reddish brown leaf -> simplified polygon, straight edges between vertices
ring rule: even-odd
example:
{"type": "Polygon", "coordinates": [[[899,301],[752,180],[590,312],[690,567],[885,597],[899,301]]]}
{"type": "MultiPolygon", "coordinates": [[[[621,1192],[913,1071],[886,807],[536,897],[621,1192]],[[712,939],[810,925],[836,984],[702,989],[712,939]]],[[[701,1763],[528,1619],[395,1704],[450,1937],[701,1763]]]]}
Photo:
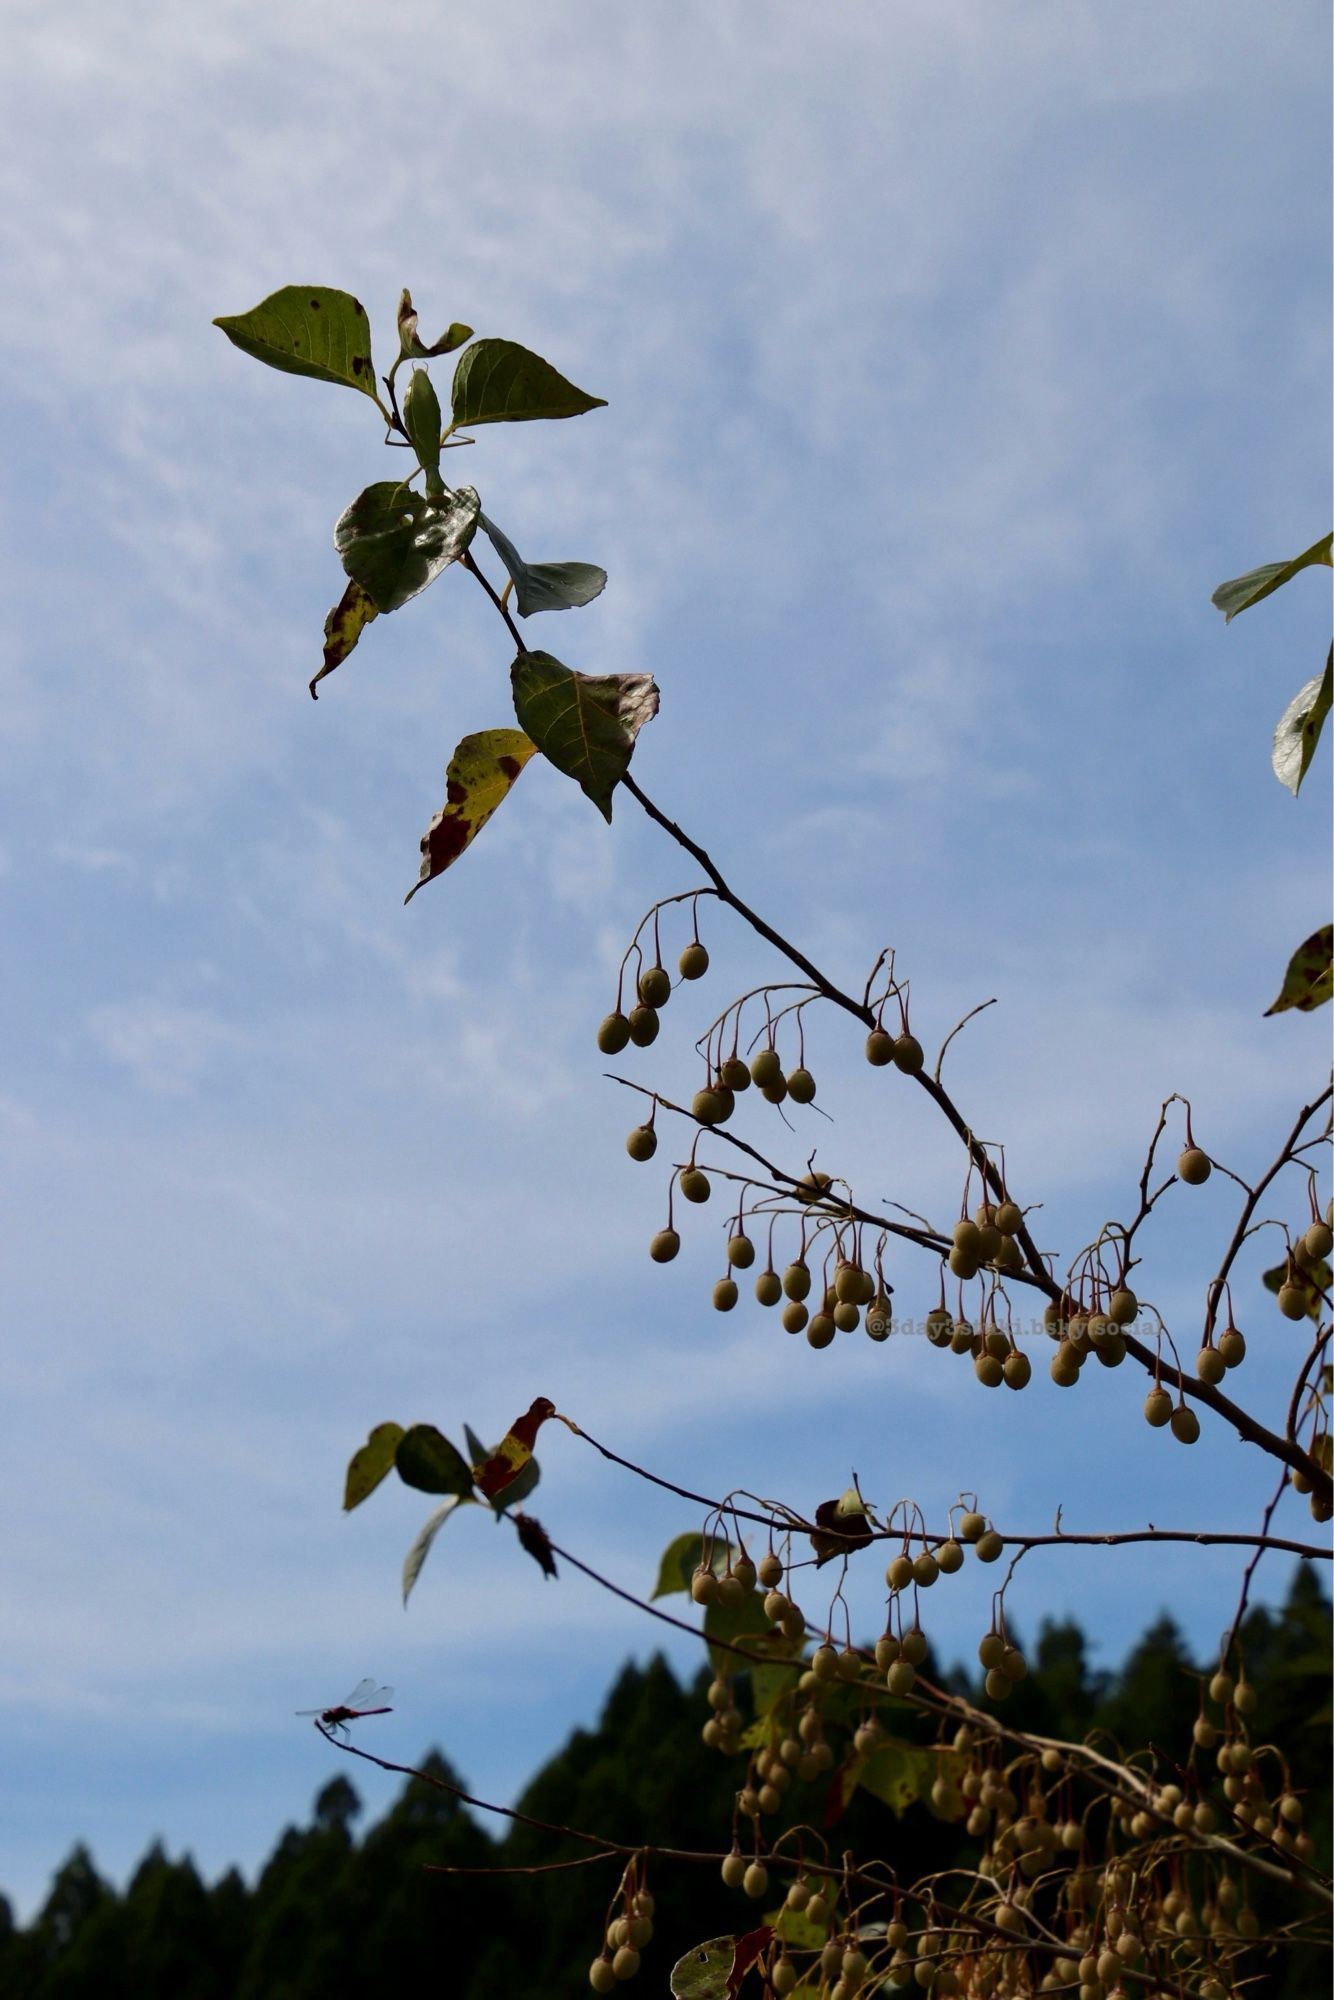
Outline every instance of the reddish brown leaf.
{"type": "Polygon", "coordinates": [[[824,1529],[826,1533],[812,1532],[810,1539],[816,1554],[818,1566],[840,1555],[849,1555],[871,1542],[872,1536],[864,1511],[844,1511],[846,1496],[821,1503],[817,1508],[815,1517],[818,1529],[824,1529]]]}
{"type": "Polygon", "coordinates": [[[727,2000],[735,2000],[745,1974],[768,1946],[774,1934],[771,1925],[762,1925],[753,1931],[737,1938],[733,1962],[727,1983],[727,2000]]]}
{"type": "Polygon", "coordinates": [[[526,1413],[517,1419],[491,1457],[480,1466],[473,1469],[477,1485],[488,1499],[492,1499],[515,1479],[531,1459],[537,1432],[546,1419],[555,1413],[555,1406],[548,1398],[536,1398],[526,1413]]]}

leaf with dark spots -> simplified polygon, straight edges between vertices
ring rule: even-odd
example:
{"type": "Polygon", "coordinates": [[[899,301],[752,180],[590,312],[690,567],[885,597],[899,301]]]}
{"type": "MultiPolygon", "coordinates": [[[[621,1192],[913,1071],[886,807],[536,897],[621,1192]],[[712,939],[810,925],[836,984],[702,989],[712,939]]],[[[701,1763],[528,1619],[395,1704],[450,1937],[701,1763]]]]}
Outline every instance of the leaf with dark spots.
{"type": "Polygon", "coordinates": [[[458,322],[452,323],[436,343],[425,345],[418,335],[418,316],[409,291],[405,288],[401,295],[397,315],[401,358],[426,359],[450,352],[461,346],[472,337],[473,329],[458,322]]]}
{"type": "Polygon", "coordinates": [[[899,1739],[892,1738],[881,1743],[862,1760],[857,1781],[862,1788],[888,1805],[898,1818],[917,1800],[928,1798],[934,1780],[938,1775],[957,1780],[966,1768],[966,1759],[954,1753],[916,1745],[899,1739]]]}
{"type": "Polygon", "coordinates": [[[581,607],[596,598],[606,586],[607,573],[598,566],[574,561],[533,565],[524,562],[511,541],[483,514],[479,514],[479,525],[491,541],[514,584],[515,600],[519,615],[526,618],[539,611],[581,607]]]}
{"type": "Polygon", "coordinates": [[[244,352],[279,370],[356,388],[376,400],[369,326],[364,307],[353,296],[335,288],[288,286],[270,295],[247,314],[215,318],[214,323],[244,352]]]}
{"type": "MultiPolygon", "coordinates": [[[[841,1555],[848,1555],[868,1545],[873,1536],[863,1508],[849,1506],[847,1493],[839,1499],[826,1501],[817,1507],[815,1517],[817,1527],[810,1537],[817,1559],[817,1567],[841,1555]]],[[[848,1489],[855,1499],[855,1489],[848,1489]]]]}
{"type": "Polygon", "coordinates": [[[537,1397],[524,1414],[515,1420],[497,1448],[484,1463],[472,1469],[476,1484],[488,1499],[493,1499],[516,1479],[531,1459],[536,1436],[543,1423],[556,1412],[554,1404],[547,1397],[537,1397]]]}
{"type": "Polygon", "coordinates": [[[325,641],[322,666],[308,685],[313,699],[318,699],[316,692],[317,684],[340,665],[355,647],[363,629],[379,615],[374,603],[358,582],[351,581],[338,603],[327,615],[324,625],[325,641]]]}
{"type": "Polygon", "coordinates": [[[353,1456],[347,1468],[343,1506],[349,1512],[367,1498],[394,1467],[397,1447],[404,1434],[403,1427],[395,1422],[385,1422],[372,1429],[366,1442],[353,1456]]]}
{"type": "Polygon", "coordinates": [[[574,672],[545,651],[524,651],[515,660],[510,672],[517,720],[530,738],[557,768],[577,782],[609,822],[612,816],[611,795],[628,768],[638,733],[658,713],[659,691],[651,676],[642,673],[593,677],[574,672]]]}
{"type": "Polygon", "coordinates": [[[541,1524],[534,1517],[520,1513],[514,1513],[512,1517],[521,1547],[536,1561],[546,1577],[557,1578],[557,1568],[549,1539],[541,1524]]]}
{"type": "Polygon", "coordinates": [[[1328,1002],[1334,993],[1334,926],[1326,925],[1305,940],[1291,956],[1279,996],[1266,1011],[1267,1017],[1289,1010],[1311,1011],[1328,1002]]]}
{"type": "Polygon", "coordinates": [[[771,1942],[774,1934],[772,1927],[766,1924],[742,1936],[723,1936],[703,1942],[684,1954],[673,1967],[669,1979],[670,1992],[675,2000],[735,2000],[745,1976],[771,1942]]]}
{"type": "Polygon", "coordinates": [[[334,543],[347,574],[363,588],[381,614],[395,611],[425,589],[444,569],[464,553],[475,532],[480,502],[470,487],[434,497],[419,495],[401,482],[379,482],[365,489],[346,509],[335,526],[334,543]]]}
{"type": "Polygon", "coordinates": [[[418,881],[408,893],[405,903],[424,885],[445,871],[465,850],[506,797],[537,747],[522,731],[504,728],[470,734],[459,742],[446,770],[446,802],[431,822],[421,841],[422,861],[418,881]]]}
{"type": "Polygon", "coordinates": [[[451,395],[454,428],[471,427],[492,422],[568,418],[605,405],[605,399],[590,396],[571,383],[541,357],[515,342],[484,337],[465,350],[456,366],[451,395]]]}
{"type": "Polygon", "coordinates": [[[743,1978],[771,1941],[773,1934],[772,1926],[764,1925],[740,1937],[727,1935],[710,1939],[690,1949],[674,1964],[669,1977],[669,1988],[674,2000],[735,2000],[743,1978]]]}

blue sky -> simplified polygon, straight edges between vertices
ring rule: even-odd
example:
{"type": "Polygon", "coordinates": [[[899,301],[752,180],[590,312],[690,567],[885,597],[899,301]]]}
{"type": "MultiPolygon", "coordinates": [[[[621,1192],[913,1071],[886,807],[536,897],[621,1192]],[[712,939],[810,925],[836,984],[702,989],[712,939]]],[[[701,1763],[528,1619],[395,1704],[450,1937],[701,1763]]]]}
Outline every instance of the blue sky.
{"type": "MultiPolygon", "coordinates": [[[[387,464],[362,400],[249,363],[208,324],[290,281],[343,285],[364,299],[386,361],[399,286],[410,283],[429,333],[454,318],[534,346],[609,405],[579,422],[483,431],[465,473],[526,556],[600,561],[612,580],[592,609],[533,621],[531,640],[586,671],[652,671],[663,693],[635,773],[725,864],[736,885],[849,985],[893,942],[928,1044],[980,998],[1000,1000],[950,1052],[952,1086],[1064,1253],[1128,1208],[1161,1099],[1190,1094],[1202,1143],[1245,1173],[1264,1165],[1327,1061],[1327,1018],[1261,1019],[1290,950],[1327,909],[1327,753],[1296,806],[1267,770],[1272,724],[1328,645],[1328,579],[1312,574],[1226,631],[1208,599],[1217,580],[1307,546],[1329,518],[1329,16],[1316,5],[877,4],[538,9],[221,0],[207,9],[13,6],[3,121],[7,610],[0,723],[6,1295],[0,1885],[28,1909],[75,1836],[119,1874],[157,1833],[210,1869],[256,1861],[329,1772],[329,1753],[290,1715],[372,1671],[401,1691],[376,1740],[393,1756],[442,1743],[482,1793],[504,1799],[656,1632],[574,1576],[551,1585],[477,1518],[450,1525],[405,1615],[397,1569],[425,1506],[397,1487],[343,1519],[341,1468],[370,1423],[388,1417],[496,1433],[537,1392],[640,1461],[716,1492],[734,1483],[810,1506],[857,1474],[878,1500],[914,1494],[935,1521],[966,1487],[1007,1527],[1252,1526],[1272,1482],[1213,1422],[1192,1453],[1146,1431],[1131,1371],[997,1401],[921,1341],[810,1352],[756,1310],[709,1311],[719,1245],[708,1210],[670,1271],[647,1264],[664,1176],[624,1160],[627,1108],[591,1041],[642,908],[698,878],[626,798],[610,831],[568,782],[537,765],[461,867],[402,908],[454,741],[508,719],[504,633],[461,574],[373,631],[312,707],[322,617],[341,589],[331,522],[387,464]]],[[[754,1125],[790,1158],[814,1145],[872,1197],[950,1216],[960,1162],[908,1091],[865,1070],[855,1034],[816,1013],[808,1050],[832,1124],[754,1125]]],[[[1020,1568],[1012,1615],[1076,1614],[1108,1663],[1167,1604],[1204,1648],[1232,1614],[1236,1556],[1164,1550],[1055,1555],[1020,1568]]],[[[634,1588],[689,1517],[550,1432],[538,1512],[554,1536],[634,1588]]],[[[1234,1208],[1221,1177],[1166,1204],[1140,1281],[1187,1343],[1234,1208]]],[[[732,921],[705,914],[714,969],[630,1072],[678,1093],[694,1084],[689,1044],[728,997],[778,969],[732,921]]],[[[1252,1351],[1238,1392],[1269,1420],[1281,1412],[1296,1336],[1263,1302],[1258,1248],[1236,1291],[1252,1351]]],[[[967,1570],[926,1605],[943,1655],[972,1654],[989,1590],[967,1570]]],[[[897,1260],[900,1304],[933,1302],[926,1269],[897,1260]]]]}

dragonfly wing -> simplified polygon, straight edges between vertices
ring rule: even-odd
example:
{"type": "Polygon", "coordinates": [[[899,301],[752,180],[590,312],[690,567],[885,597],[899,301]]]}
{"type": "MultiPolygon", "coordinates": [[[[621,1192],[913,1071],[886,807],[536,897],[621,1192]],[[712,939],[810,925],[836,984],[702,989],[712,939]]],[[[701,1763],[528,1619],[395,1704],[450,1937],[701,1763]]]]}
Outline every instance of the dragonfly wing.
{"type": "Polygon", "coordinates": [[[373,1712],[391,1707],[394,1689],[385,1685],[377,1687],[372,1683],[369,1693],[355,1698],[349,1698],[348,1706],[353,1707],[360,1712],[373,1712]]]}
{"type": "Polygon", "coordinates": [[[350,1709],[361,1709],[371,1705],[371,1697],[377,1697],[377,1682],[371,1677],[366,1677],[358,1683],[339,1706],[350,1709]]]}

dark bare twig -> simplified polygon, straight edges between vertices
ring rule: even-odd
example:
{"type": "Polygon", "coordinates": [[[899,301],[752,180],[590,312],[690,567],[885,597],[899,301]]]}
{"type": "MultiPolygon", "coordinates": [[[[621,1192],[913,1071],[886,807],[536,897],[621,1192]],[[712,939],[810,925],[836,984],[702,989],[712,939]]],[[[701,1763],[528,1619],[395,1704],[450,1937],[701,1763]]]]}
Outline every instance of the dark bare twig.
{"type": "Polygon", "coordinates": [[[529,650],[510,614],[507,606],[497,593],[473,557],[470,550],[465,550],[460,559],[462,566],[479,582],[506,625],[514,641],[518,654],[523,655],[529,650]]]}

